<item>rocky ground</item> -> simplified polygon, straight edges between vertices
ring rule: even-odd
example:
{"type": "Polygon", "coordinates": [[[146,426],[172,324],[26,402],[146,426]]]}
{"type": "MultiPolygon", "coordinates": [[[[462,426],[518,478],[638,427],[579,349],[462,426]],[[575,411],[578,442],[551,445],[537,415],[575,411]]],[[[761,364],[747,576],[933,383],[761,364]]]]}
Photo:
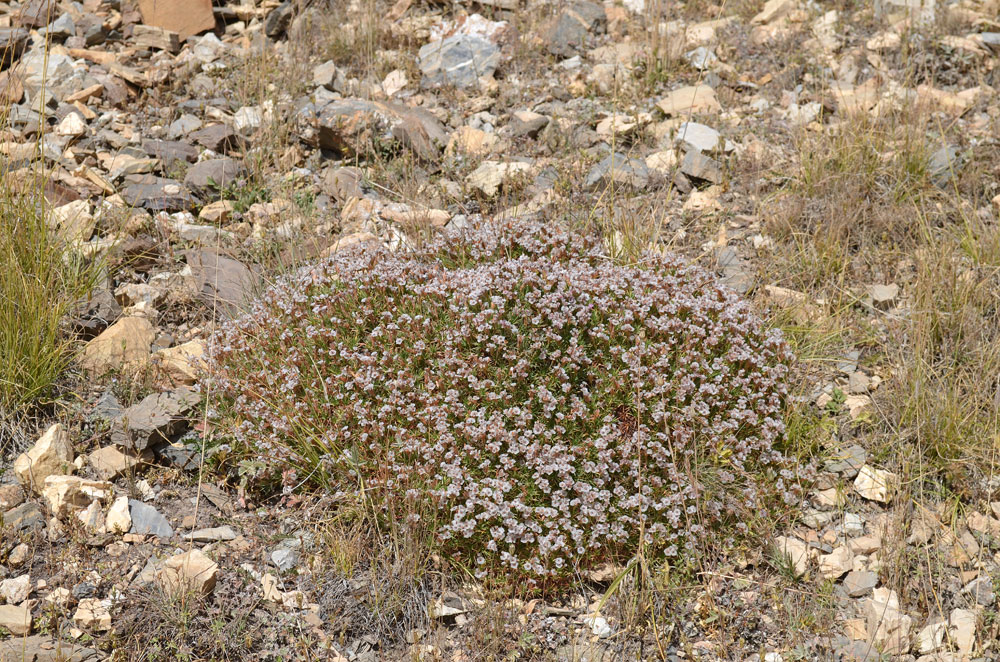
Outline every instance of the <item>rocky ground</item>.
{"type": "Polygon", "coordinates": [[[998,234],[997,65],[1000,24],[995,0],[836,2],[565,2],[526,0],[302,1],[48,1],[0,2],[0,92],[8,106],[0,149],[5,179],[17,182],[42,165],[52,225],[83,254],[105,256],[109,278],[75,313],[70,329],[86,342],[59,407],[4,442],[11,466],[0,477],[0,660],[312,660],[913,660],[941,662],[997,658],[1000,518],[995,467],[998,234]],[[602,234],[611,253],[666,247],[714,271],[787,331],[801,359],[788,436],[818,472],[807,504],[772,527],[774,540],[685,578],[645,587],[617,581],[621,568],[587,577],[558,600],[498,600],[482,587],[442,574],[415,581],[405,564],[322,495],[295,495],[255,504],[231,477],[214,471],[209,387],[199,383],[210,333],[285,269],[362,241],[403,249],[430,231],[503,216],[532,216],[602,234]]]}

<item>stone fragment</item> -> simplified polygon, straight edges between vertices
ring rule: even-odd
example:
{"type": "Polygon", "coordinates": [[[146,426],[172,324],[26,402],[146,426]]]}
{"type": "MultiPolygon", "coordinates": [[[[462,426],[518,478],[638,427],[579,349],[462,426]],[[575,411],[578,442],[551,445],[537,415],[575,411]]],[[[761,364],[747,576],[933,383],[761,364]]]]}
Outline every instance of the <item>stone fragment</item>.
{"type": "Polygon", "coordinates": [[[32,627],[32,623],[31,610],[26,607],[11,605],[2,605],[0,608],[0,627],[5,629],[13,635],[18,637],[30,634],[32,627]]]}
{"type": "Polygon", "coordinates": [[[242,150],[246,140],[228,124],[214,124],[192,132],[187,138],[214,152],[221,154],[226,154],[232,151],[242,150]]]}
{"type": "Polygon", "coordinates": [[[122,496],[115,499],[108,511],[105,522],[105,527],[108,532],[122,534],[130,532],[132,523],[129,500],[127,496],[122,496]]]}
{"type": "Polygon", "coordinates": [[[351,98],[331,102],[324,107],[319,116],[317,140],[321,148],[338,152],[346,156],[364,156],[372,149],[390,149],[400,144],[409,149],[418,157],[426,161],[435,161],[448,140],[448,135],[440,121],[425,109],[411,108],[392,102],[382,102],[351,98]]]}
{"type": "Polygon", "coordinates": [[[73,616],[74,623],[79,627],[97,631],[107,631],[111,629],[111,616],[109,606],[105,602],[98,598],[84,598],[80,600],[77,609],[73,616]]]}
{"type": "Polygon", "coordinates": [[[722,109],[716,98],[714,89],[706,85],[702,84],[695,86],[686,86],[673,91],[657,102],[657,106],[666,116],[687,116],[693,114],[715,114],[720,113],[722,109]]]}
{"type": "Polygon", "coordinates": [[[869,571],[856,571],[852,570],[846,576],[843,581],[843,585],[845,590],[849,596],[855,598],[862,597],[877,586],[878,582],[878,577],[876,573],[869,571]]]}
{"type": "Polygon", "coordinates": [[[588,190],[594,190],[604,187],[610,187],[624,186],[639,190],[645,189],[649,183],[649,172],[648,168],[643,160],[628,157],[619,153],[612,153],[593,166],[589,172],[584,183],[584,188],[588,190]]]}
{"type": "Polygon", "coordinates": [[[49,634],[12,637],[0,642],[0,660],[7,662],[97,662],[105,658],[96,650],[85,647],[78,643],[73,643],[52,638],[49,634]]]}
{"type": "Polygon", "coordinates": [[[228,200],[219,200],[203,206],[198,215],[199,220],[216,225],[228,223],[235,209],[234,204],[228,200]]]}
{"type": "Polygon", "coordinates": [[[456,34],[447,38],[434,40],[419,48],[417,64],[422,74],[421,85],[425,88],[434,88],[448,85],[462,88],[476,85],[480,78],[492,76],[497,66],[500,56],[500,49],[498,45],[482,37],[465,34],[456,34]]]}
{"type": "Polygon", "coordinates": [[[955,645],[960,653],[967,654],[971,654],[976,645],[976,637],[977,617],[974,611],[966,609],[955,609],[950,613],[948,631],[950,639],[955,645]]]}
{"type": "Polygon", "coordinates": [[[170,539],[173,535],[173,530],[166,518],[154,507],[134,499],[129,499],[129,513],[131,520],[131,527],[128,533],[139,535],[153,535],[161,538],[170,539]]]}
{"type": "Polygon", "coordinates": [[[245,174],[246,170],[241,162],[224,156],[224,158],[210,159],[196,163],[189,168],[184,178],[184,185],[199,195],[217,197],[220,191],[232,186],[237,180],[245,174]]]}
{"type": "Polygon", "coordinates": [[[884,587],[874,589],[872,597],[864,600],[864,607],[867,619],[867,629],[875,646],[885,655],[901,655],[909,651],[910,645],[910,630],[912,623],[912,618],[901,612],[898,597],[895,592],[890,589],[884,587]]]}
{"type": "Polygon", "coordinates": [[[104,501],[111,496],[113,488],[109,482],[87,480],[77,476],[57,475],[51,475],[45,479],[41,493],[43,498],[47,501],[50,510],[56,518],[62,519],[72,511],[85,508],[95,500],[104,501]]]}
{"type": "Polygon", "coordinates": [[[167,559],[157,576],[158,581],[166,592],[176,595],[181,595],[193,592],[203,596],[208,595],[213,591],[217,580],[218,565],[200,550],[194,549],[187,552],[179,554],[167,559]]]}
{"type": "Polygon", "coordinates": [[[200,529],[184,535],[184,539],[196,542],[207,542],[228,541],[236,539],[236,533],[229,525],[220,527],[200,529]]]}
{"type": "Polygon", "coordinates": [[[4,579],[0,584],[0,596],[7,604],[16,604],[21,603],[28,599],[32,591],[33,586],[29,575],[25,574],[15,578],[4,579]]]}
{"type": "Polygon", "coordinates": [[[286,32],[294,16],[295,8],[295,3],[291,0],[285,0],[272,10],[267,16],[264,23],[264,29],[266,36],[272,39],[276,39],[286,32]]]}
{"type": "Polygon", "coordinates": [[[873,303],[877,306],[883,309],[890,307],[895,302],[899,292],[899,286],[894,283],[888,284],[877,284],[869,286],[868,293],[872,298],[873,303]]]}
{"type": "Polygon", "coordinates": [[[762,10],[751,19],[751,25],[769,24],[786,16],[796,8],[796,4],[795,0],[768,0],[762,10]]]}
{"type": "Polygon", "coordinates": [[[117,446],[106,446],[90,453],[87,457],[88,463],[102,480],[112,480],[135,468],[140,463],[142,459],[123,453],[117,446]]]}
{"type": "Polygon", "coordinates": [[[918,652],[925,655],[936,652],[944,647],[948,626],[947,622],[941,621],[933,621],[919,631],[916,638],[916,648],[918,652]]]}
{"type": "Polygon", "coordinates": [[[863,465],[854,481],[854,486],[859,495],[866,499],[882,503],[889,503],[892,491],[896,488],[897,476],[885,470],[876,469],[869,465],[863,465]]]}
{"type": "Polygon", "coordinates": [[[42,487],[46,478],[51,475],[72,473],[74,454],[69,434],[61,423],[50,426],[30,450],[18,456],[13,465],[14,474],[25,487],[37,493],[42,487]]]}
{"type": "Polygon", "coordinates": [[[31,548],[26,543],[20,543],[11,550],[8,555],[8,564],[13,568],[18,568],[22,566],[28,561],[32,554],[31,548]]]}
{"type": "Polygon", "coordinates": [[[135,25],[133,28],[133,38],[136,45],[141,48],[148,48],[162,50],[172,53],[177,53],[180,49],[180,35],[176,32],[152,25],[135,25]]]}
{"type": "Polygon", "coordinates": [[[205,367],[206,343],[202,340],[193,340],[186,343],[157,351],[151,356],[151,363],[164,374],[176,383],[181,384],[194,384],[197,380],[199,374],[205,367]]]}
{"type": "Polygon", "coordinates": [[[201,400],[199,394],[187,387],[180,387],[174,390],[149,395],[137,404],[125,410],[113,424],[111,438],[112,442],[132,452],[140,452],[157,444],[168,442],[187,428],[190,422],[188,416],[192,409],[201,400]]]}
{"type": "Polygon", "coordinates": [[[862,447],[858,445],[853,445],[843,451],[836,454],[831,459],[827,460],[824,467],[827,472],[842,474],[847,478],[854,478],[865,463],[867,456],[867,451],[862,447]]]}
{"type": "Polygon", "coordinates": [[[159,160],[165,168],[171,168],[178,164],[196,162],[200,151],[189,143],[181,141],[165,140],[144,140],[142,144],[143,150],[152,157],[159,160]]]}
{"type": "Polygon", "coordinates": [[[252,271],[242,263],[211,249],[186,251],[185,256],[188,265],[191,269],[195,288],[202,302],[210,309],[225,317],[230,317],[245,309],[254,295],[258,280],[252,271]]]}
{"type": "Polygon", "coordinates": [[[774,543],[777,553],[788,559],[793,564],[796,574],[801,575],[805,574],[808,570],[810,558],[815,555],[815,551],[809,549],[808,545],[803,541],[792,537],[781,536],[776,538],[774,543]]]}
{"type": "Polygon", "coordinates": [[[706,125],[695,122],[684,122],[678,128],[676,136],[677,142],[687,149],[692,149],[703,152],[709,152],[715,150],[721,146],[721,136],[718,131],[706,125]]]}
{"type": "Polygon", "coordinates": [[[191,209],[195,203],[195,199],[189,190],[179,182],[172,179],[156,177],[152,175],[127,175],[126,179],[127,185],[121,193],[122,199],[130,206],[151,211],[167,211],[171,212],[191,209]]]}
{"type": "Polygon", "coordinates": [[[45,527],[45,519],[39,505],[34,502],[27,502],[4,512],[2,520],[6,531],[11,531],[15,533],[19,533],[25,531],[38,531],[45,527]]]}
{"type": "Polygon", "coordinates": [[[497,195],[502,187],[508,185],[519,176],[526,176],[532,167],[529,163],[514,161],[503,162],[488,160],[482,162],[475,170],[466,177],[466,182],[472,187],[488,197],[493,197],[497,195]]]}
{"type": "Polygon", "coordinates": [[[48,224],[52,227],[56,228],[61,238],[70,243],[90,240],[96,227],[96,220],[91,211],[90,203],[85,200],[76,200],[53,208],[49,211],[48,224]]]}
{"type": "Polygon", "coordinates": [[[718,161],[699,152],[691,150],[686,153],[681,163],[680,171],[693,179],[702,180],[715,184],[721,183],[723,179],[722,167],[718,161]]]}
{"type": "Polygon", "coordinates": [[[22,504],[25,498],[25,491],[21,486],[14,484],[8,484],[0,486],[0,511],[6,511],[22,504]]]}
{"type": "Polygon", "coordinates": [[[985,607],[989,607],[993,605],[995,601],[995,593],[992,578],[988,575],[984,575],[971,581],[962,588],[960,594],[972,596],[978,605],[985,607]]]}
{"type": "Polygon", "coordinates": [[[837,579],[851,570],[853,556],[847,546],[840,546],[833,550],[833,552],[819,556],[819,569],[822,576],[827,579],[837,579]]]}
{"type": "Polygon", "coordinates": [[[496,134],[490,133],[468,126],[463,126],[451,134],[446,149],[446,154],[462,154],[470,156],[480,156],[488,153],[499,143],[496,134]]]}
{"type": "Polygon", "coordinates": [[[558,16],[548,30],[544,37],[549,52],[560,57],[570,57],[585,47],[590,34],[602,34],[606,30],[607,18],[604,8],[600,5],[592,2],[575,2],[558,16]]]}
{"type": "Polygon", "coordinates": [[[507,128],[508,134],[512,137],[527,136],[533,138],[537,137],[540,132],[548,126],[551,120],[548,116],[525,110],[513,112],[507,128]]]}
{"type": "Polygon", "coordinates": [[[138,0],[138,6],[145,24],[165,29],[177,33],[182,40],[215,27],[215,17],[213,13],[211,0],[173,0],[166,2],[159,0],[138,0]]]}

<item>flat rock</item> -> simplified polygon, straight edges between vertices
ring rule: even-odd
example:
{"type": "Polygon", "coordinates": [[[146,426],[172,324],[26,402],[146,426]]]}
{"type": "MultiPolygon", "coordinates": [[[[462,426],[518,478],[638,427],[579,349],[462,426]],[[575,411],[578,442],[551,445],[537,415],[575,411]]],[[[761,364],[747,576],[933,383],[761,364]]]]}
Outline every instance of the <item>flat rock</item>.
{"type": "Polygon", "coordinates": [[[655,105],[667,116],[681,117],[693,114],[716,114],[722,111],[721,106],[717,100],[714,89],[707,85],[699,85],[682,87],[669,93],[655,105]]]}
{"type": "Polygon", "coordinates": [[[184,539],[196,542],[207,542],[228,541],[236,539],[237,533],[229,526],[220,527],[200,529],[184,535],[184,539]]]}
{"type": "Polygon", "coordinates": [[[171,557],[164,563],[157,576],[159,583],[167,593],[178,595],[193,592],[203,596],[209,594],[213,591],[216,584],[219,566],[200,550],[195,549],[171,557]]]}
{"type": "Polygon", "coordinates": [[[867,458],[867,451],[862,447],[858,445],[852,445],[825,462],[824,469],[829,472],[841,474],[848,478],[854,478],[865,463],[867,458]]]}
{"type": "Polygon", "coordinates": [[[69,434],[63,425],[58,423],[49,427],[39,440],[26,452],[17,457],[13,466],[14,473],[23,486],[35,492],[39,492],[48,476],[58,474],[69,474],[73,468],[74,453],[69,434]]]}
{"type": "Polygon", "coordinates": [[[810,558],[815,555],[815,551],[809,549],[808,545],[803,541],[796,538],[784,536],[781,536],[775,539],[774,545],[777,553],[785,557],[792,563],[796,573],[802,576],[808,570],[810,558]]]}
{"type": "Polygon", "coordinates": [[[603,6],[592,2],[576,2],[562,12],[554,21],[544,36],[548,51],[554,55],[562,57],[570,57],[586,47],[588,38],[592,34],[601,34],[606,30],[607,16],[603,6]]]}
{"type": "Polygon", "coordinates": [[[79,601],[78,607],[73,616],[74,623],[79,627],[97,631],[107,631],[111,629],[111,616],[109,606],[98,598],[84,598],[79,601]]]}
{"type": "Polygon", "coordinates": [[[33,589],[33,585],[29,574],[25,574],[18,577],[6,579],[0,582],[0,595],[7,604],[17,604],[22,602],[29,597],[33,589]]]}
{"type": "Polygon", "coordinates": [[[204,369],[207,349],[205,341],[197,339],[169,348],[165,348],[154,353],[151,358],[152,364],[162,373],[175,383],[190,385],[196,382],[200,371],[204,369]]]}
{"type": "Polygon", "coordinates": [[[640,190],[645,189],[649,182],[649,170],[645,162],[640,159],[631,158],[619,153],[613,153],[602,160],[591,168],[584,183],[584,189],[591,190],[611,186],[624,186],[640,190]]]}
{"type": "Polygon", "coordinates": [[[692,149],[703,152],[709,152],[715,150],[720,147],[721,137],[718,131],[706,125],[695,122],[684,122],[678,128],[676,136],[676,141],[688,149],[692,149]]]}
{"type": "Polygon", "coordinates": [[[258,278],[247,266],[237,260],[210,249],[188,250],[185,255],[188,266],[192,269],[195,289],[203,304],[219,313],[224,317],[230,317],[246,309],[256,290],[258,278]]]}
{"type": "Polygon", "coordinates": [[[105,521],[105,527],[108,532],[124,534],[130,532],[132,525],[130,502],[128,496],[121,496],[114,501],[108,511],[105,521]]]}
{"type": "Polygon", "coordinates": [[[187,428],[190,422],[188,415],[201,398],[197,393],[188,387],[180,387],[174,390],[149,395],[137,404],[125,410],[113,424],[111,438],[112,442],[132,452],[139,452],[158,444],[168,442],[187,428]]]}
{"type": "Polygon", "coordinates": [[[878,577],[876,573],[868,571],[856,571],[852,570],[844,577],[843,584],[845,590],[849,596],[855,598],[862,597],[876,587],[878,583],[878,577]]]}
{"type": "Polygon", "coordinates": [[[0,606],[0,627],[4,628],[13,635],[18,636],[26,635],[30,633],[32,625],[31,611],[27,608],[8,604],[0,606]]]}
{"type": "Polygon", "coordinates": [[[859,471],[854,483],[855,490],[864,498],[881,503],[889,503],[892,491],[895,487],[897,482],[897,476],[893,473],[875,468],[869,465],[864,465],[859,471]]]}
{"type": "Polygon", "coordinates": [[[71,314],[71,322],[76,333],[86,339],[94,338],[116,321],[121,315],[122,311],[120,306],[108,288],[96,288],[85,298],[77,302],[71,314]]]}
{"type": "Polygon", "coordinates": [[[124,453],[116,446],[112,445],[97,449],[87,456],[88,463],[102,480],[112,480],[125,474],[139,465],[142,460],[134,456],[124,453]]]}
{"type": "Polygon", "coordinates": [[[150,175],[131,175],[126,177],[127,185],[121,194],[127,204],[151,211],[179,211],[191,209],[196,203],[191,193],[182,183],[172,179],[161,178],[150,175]]]}
{"type": "Polygon", "coordinates": [[[85,508],[96,500],[105,501],[112,495],[113,487],[109,482],[87,480],[77,476],[53,475],[46,478],[42,491],[42,496],[47,502],[50,510],[56,518],[63,519],[73,511],[85,508]]]}
{"type": "Polygon", "coordinates": [[[80,644],[55,639],[48,635],[35,635],[32,636],[12,638],[5,641],[0,641],[0,660],[7,662],[98,662],[105,657],[95,649],[87,648],[80,644]]]}
{"type": "Polygon", "coordinates": [[[532,166],[528,163],[517,161],[504,162],[488,160],[482,162],[474,171],[467,176],[466,181],[469,185],[489,197],[493,197],[497,195],[502,187],[508,184],[519,175],[524,177],[530,170],[532,166]]]}
{"type": "Polygon", "coordinates": [[[140,535],[152,535],[163,538],[171,538],[174,532],[166,518],[154,507],[134,499],[129,499],[129,511],[131,522],[130,533],[140,535]]]}
{"type": "Polygon", "coordinates": [[[40,506],[35,502],[27,502],[4,512],[3,519],[4,527],[14,532],[35,531],[42,529],[45,525],[45,519],[40,506]]]}
{"type": "Polygon", "coordinates": [[[198,148],[188,142],[165,140],[144,140],[142,144],[143,150],[152,157],[160,160],[165,168],[169,168],[179,163],[196,163],[199,153],[198,148]]]}
{"type": "Polygon", "coordinates": [[[434,88],[448,85],[462,88],[476,85],[480,77],[490,77],[494,72],[500,59],[500,46],[482,37],[465,34],[457,34],[447,38],[431,41],[419,49],[417,62],[422,74],[421,85],[426,88],[434,88]]]}
{"type": "Polygon", "coordinates": [[[185,175],[184,184],[193,191],[202,196],[216,197],[220,191],[230,186],[247,172],[243,163],[231,158],[226,157],[215,159],[210,159],[196,163],[190,167],[185,175]]]}
{"type": "Polygon", "coordinates": [[[680,171],[693,179],[706,181],[715,184],[721,183],[723,179],[722,167],[720,163],[714,159],[698,151],[691,150],[686,153],[681,163],[680,171]]]}
{"type": "Polygon", "coordinates": [[[411,108],[391,102],[382,102],[353,98],[348,98],[331,102],[325,106],[319,114],[317,139],[321,148],[338,152],[346,156],[366,157],[373,148],[377,150],[403,145],[424,161],[435,161],[448,141],[448,135],[440,121],[425,109],[411,108]]]}
{"type": "Polygon", "coordinates": [[[162,28],[177,33],[181,39],[215,28],[215,17],[213,13],[211,0],[173,0],[166,2],[159,0],[138,0],[138,6],[145,24],[162,28]]]}
{"type": "Polygon", "coordinates": [[[188,134],[188,139],[214,152],[221,154],[226,154],[232,151],[240,150],[244,148],[245,139],[228,124],[214,124],[188,134]]]}

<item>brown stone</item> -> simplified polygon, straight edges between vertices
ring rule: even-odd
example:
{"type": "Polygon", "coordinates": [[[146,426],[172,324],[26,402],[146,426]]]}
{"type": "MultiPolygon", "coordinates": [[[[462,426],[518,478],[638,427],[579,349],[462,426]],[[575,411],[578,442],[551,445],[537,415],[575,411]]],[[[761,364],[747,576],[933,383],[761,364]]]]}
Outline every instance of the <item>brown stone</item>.
{"type": "Polygon", "coordinates": [[[214,590],[219,566],[200,550],[194,549],[190,551],[176,555],[167,560],[157,576],[160,585],[169,593],[175,594],[193,592],[203,595],[208,595],[214,590]]]}
{"type": "Polygon", "coordinates": [[[80,362],[85,369],[98,374],[111,370],[141,363],[149,357],[151,344],[155,338],[154,330],[148,319],[137,317],[126,317],[119,320],[87,344],[84,348],[80,362]]]}
{"type": "Polygon", "coordinates": [[[73,450],[69,435],[62,424],[55,424],[50,427],[29,451],[18,456],[14,464],[14,472],[21,484],[36,492],[40,491],[46,478],[51,475],[71,473],[72,468],[73,450]]]}
{"type": "Polygon", "coordinates": [[[32,619],[30,610],[24,607],[12,605],[4,605],[0,607],[0,626],[6,629],[12,634],[16,636],[21,636],[29,634],[31,630],[32,619]]]}
{"type": "Polygon", "coordinates": [[[215,18],[213,13],[211,0],[139,0],[138,4],[144,23],[178,33],[180,39],[215,28],[215,18]]]}

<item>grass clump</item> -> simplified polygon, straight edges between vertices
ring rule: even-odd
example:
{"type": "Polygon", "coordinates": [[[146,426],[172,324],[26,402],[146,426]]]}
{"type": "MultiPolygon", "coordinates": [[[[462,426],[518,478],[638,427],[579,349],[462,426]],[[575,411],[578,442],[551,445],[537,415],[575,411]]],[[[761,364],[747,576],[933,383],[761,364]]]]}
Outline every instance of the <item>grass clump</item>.
{"type": "Polygon", "coordinates": [[[61,234],[47,223],[44,201],[40,192],[41,184],[16,185],[14,177],[8,177],[0,187],[0,318],[4,321],[0,326],[0,423],[13,424],[33,405],[42,404],[52,395],[53,387],[73,357],[76,347],[74,339],[61,329],[61,323],[74,304],[92,288],[99,270],[95,262],[84,259],[61,234]]]}
{"type": "Polygon", "coordinates": [[[461,238],[436,240],[414,255],[359,251],[339,254],[282,282],[267,293],[251,313],[226,327],[214,342],[213,363],[220,391],[220,429],[235,429],[228,452],[257,466],[256,484],[291,488],[309,482],[346,494],[363,495],[387,521],[431,533],[451,558],[480,576],[499,566],[529,581],[558,579],[645,548],[674,560],[691,560],[707,548],[720,550],[770,506],[797,498],[794,473],[776,446],[784,432],[782,413],[790,352],[779,333],[766,330],[744,302],[700,270],[671,257],[647,256],[639,265],[621,266],[601,255],[595,243],[539,225],[486,226],[461,238]]]}

